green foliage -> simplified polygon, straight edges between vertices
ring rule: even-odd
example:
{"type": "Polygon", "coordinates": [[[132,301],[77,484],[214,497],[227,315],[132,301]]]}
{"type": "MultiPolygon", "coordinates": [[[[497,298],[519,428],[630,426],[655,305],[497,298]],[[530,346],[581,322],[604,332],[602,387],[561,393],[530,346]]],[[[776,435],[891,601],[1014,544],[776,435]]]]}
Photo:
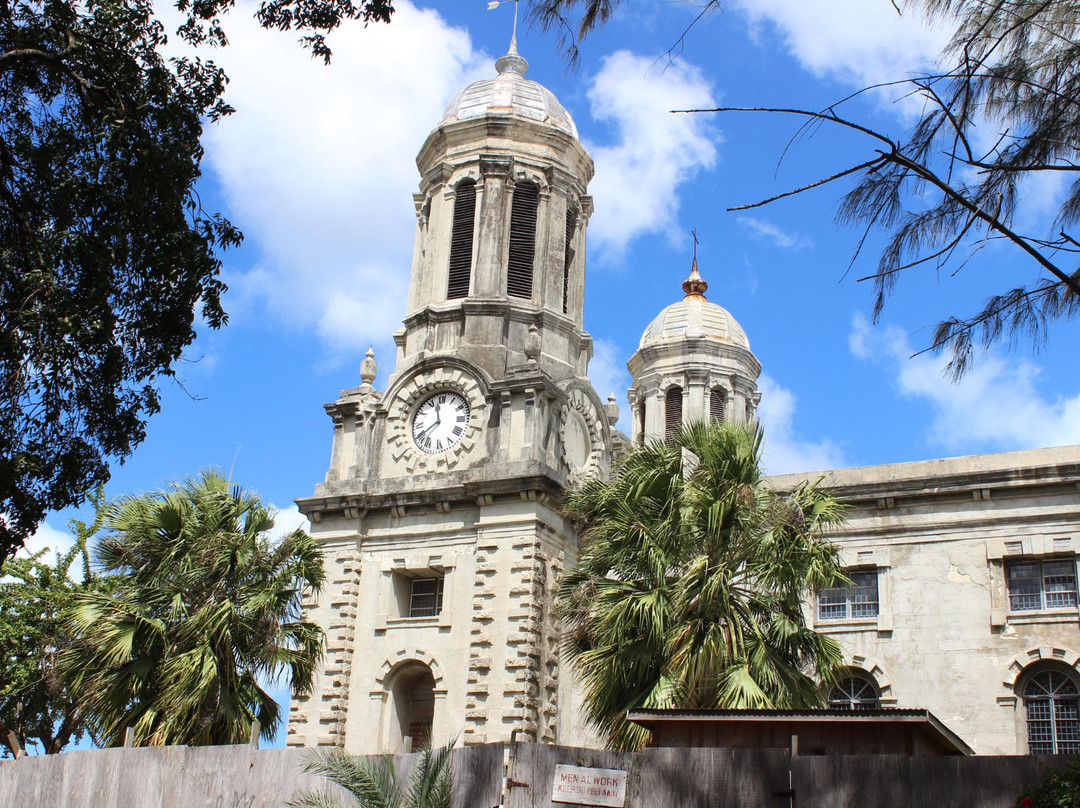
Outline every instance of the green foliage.
{"type": "Polygon", "coordinates": [[[71,639],[63,624],[62,616],[77,594],[106,591],[108,582],[91,571],[86,541],[99,530],[103,512],[103,493],[99,490],[92,498],[98,516],[90,526],[75,519],[69,524],[76,538],[74,546],[65,553],[56,553],[54,565],[43,562],[45,549],[32,556],[13,559],[4,568],[4,578],[0,580],[0,738],[9,754],[15,754],[7,733],[14,733],[20,747],[36,746],[40,752],[51,754],[59,752],[86,729],[77,702],[58,672],[56,663],[58,654],[69,645],[71,639]]]}
{"type": "Polygon", "coordinates": [[[841,205],[839,220],[886,230],[889,236],[872,279],[876,291],[875,318],[905,270],[925,266],[935,271],[950,261],[961,267],[990,239],[1000,239],[1018,250],[1026,265],[1035,270],[1030,281],[990,297],[975,314],[945,319],[936,329],[931,347],[951,353],[950,372],[957,379],[970,367],[975,345],[989,346],[1001,340],[1031,339],[1036,348],[1046,339],[1048,324],[1080,314],[1080,244],[1070,231],[1080,220],[1080,113],[1080,6],[1062,0],[914,0],[906,5],[925,8],[933,21],[957,26],[944,56],[954,65],[945,73],[912,80],[913,89],[925,102],[925,112],[906,140],[889,141],[841,205]],[[1062,172],[1070,187],[1054,216],[1034,217],[1037,224],[1021,229],[1017,214],[1026,197],[1024,182],[1062,172]]]}
{"type": "MultiPolygon", "coordinates": [[[[729,107],[712,111],[764,112],[799,116],[806,121],[792,142],[821,128],[822,123],[856,132],[868,142],[865,154],[856,154],[850,166],[799,188],[733,210],[754,208],[843,179],[858,178],[839,206],[837,221],[863,229],[855,251],[856,259],[873,230],[882,230],[886,241],[873,272],[858,279],[874,285],[874,321],[903,276],[923,270],[943,277],[964,270],[986,246],[999,241],[1016,251],[1015,286],[994,292],[973,312],[948,317],[936,326],[929,349],[950,355],[948,373],[956,380],[971,368],[976,348],[1028,340],[1035,350],[1045,344],[1052,323],[1076,319],[1080,311],[1080,177],[1080,5],[1063,0],[893,0],[898,13],[925,12],[932,24],[954,27],[941,73],[895,80],[923,102],[922,117],[900,138],[841,114],[858,92],[820,111],[765,107],[729,107]],[[1041,192],[1059,176],[1069,187],[1052,215],[1040,214],[1041,199],[1020,216],[1023,204],[1041,192]]],[[[578,42],[589,32],[603,25],[626,0],[533,0],[531,19],[562,34],[571,64],[577,59],[578,42]]],[[[691,26],[721,3],[706,0],[691,26]]]]}
{"type": "MultiPolygon", "coordinates": [[[[23,542],[47,512],[81,502],[85,492],[108,480],[108,459],[127,457],[145,436],[146,419],[158,411],[160,387],[195,336],[196,313],[213,329],[225,324],[218,252],[239,243],[242,235],[224,218],[204,211],[193,188],[200,174],[202,126],[232,111],[221,98],[228,78],[214,63],[197,57],[163,58],[166,31],[150,0],[15,0],[0,2],[0,390],[0,562],[23,542]]],[[[308,31],[303,40],[315,55],[330,59],[324,35],[348,19],[387,22],[393,11],[391,0],[275,0],[263,3],[257,14],[265,27],[308,31]]],[[[176,0],[184,19],[178,35],[191,45],[225,45],[219,17],[233,5],[232,0],[176,0]]]]}
{"type": "Polygon", "coordinates": [[[273,517],[257,496],[236,486],[211,470],[159,493],[125,497],[110,505],[95,557],[104,571],[115,574],[112,592],[77,594],[65,624],[79,641],[61,656],[61,664],[72,689],[81,700],[96,738],[104,745],[119,745],[128,726],[135,729],[137,744],[224,744],[246,742],[252,720],[259,720],[264,738],[272,738],[282,718],[277,703],[260,685],[288,672],[294,693],[308,693],[322,650],[322,630],[299,616],[304,590],[318,590],[324,579],[322,560],[315,541],[298,529],[274,545],[265,534],[274,526],[273,517]]]}
{"type": "Polygon", "coordinates": [[[586,714],[616,748],[637,748],[648,739],[644,730],[625,721],[626,710],[638,708],[802,708],[822,706],[819,683],[830,681],[841,658],[837,644],[806,627],[802,610],[803,597],[844,577],[835,548],[822,537],[825,529],[842,521],[841,506],[829,495],[808,484],[784,496],[762,486],[760,464],[762,433],[753,426],[701,423],[682,428],[669,442],[655,441],[631,453],[609,481],[589,480],[568,495],[566,513],[578,526],[583,543],[575,566],[564,575],[559,586],[559,610],[565,654],[584,682],[586,714]]]}
{"type": "MultiPolygon", "coordinates": [[[[367,759],[350,756],[339,750],[311,750],[304,767],[305,771],[322,775],[343,788],[355,797],[357,808],[450,808],[453,783],[451,761],[451,751],[455,741],[451,741],[446,747],[435,749],[428,747],[421,751],[410,773],[407,785],[399,784],[392,757],[388,755],[380,759],[367,759]]],[[[286,804],[292,808],[341,808],[341,803],[318,792],[304,791],[298,793],[286,804]]]]}
{"type": "Polygon", "coordinates": [[[1074,760],[1062,769],[1051,772],[1039,788],[1019,798],[1016,803],[1017,808],[1080,808],[1080,760],[1074,760]]]}
{"type": "MultiPolygon", "coordinates": [[[[579,62],[581,42],[593,31],[600,28],[609,21],[617,9],[626,0],[530,0],[528,16],[530,20],[544,30],[554,30],[564,48],[567,61],[574,67],[579,62]]],[[[720,0],[704,0],[696,5],[698,12],[695,22],[721,6],[720,0]]]]}

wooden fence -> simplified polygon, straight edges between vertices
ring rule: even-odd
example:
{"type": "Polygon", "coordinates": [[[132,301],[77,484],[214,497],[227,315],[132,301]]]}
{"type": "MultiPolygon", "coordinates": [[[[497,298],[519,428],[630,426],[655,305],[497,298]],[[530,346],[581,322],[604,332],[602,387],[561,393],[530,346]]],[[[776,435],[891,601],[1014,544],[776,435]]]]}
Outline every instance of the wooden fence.
{"type": "Polygon", "coordinates": [[[791,757],[785,749],[652,748],[634,754],[550,746],[520,745],[514,755],[506,808],[567,808],[566,804],[551,801],[556,764],[627,771],[625,802],[626,808],[832,808],[910,808],[914,806],[939,806],[951,808],[1013,808],[1018,798],[1039,785],[1048,772],[1076,759],[1068,756],[1037,758],[1022,756],[951,757],[909,757],[885,755],[791,757]]]}
{"type": "MultiPolygon", "coordinates": [[[[655,748],[634,754],[518,743],[509,755],[501,743],[454,750],[454,808],[569,808],[551,800],[556,764],[626,771],[625,808],[811,808],[945,806],[952,808],[1008,808],[1045,778],[1047,769],[1061,767],[1073,758],[986,757],[810,756],[792,758],[783,750],[655,748]]],[[[246,747],[180,747],[94,750],[0,761],[0,807],[16,808],[265,808],[282,806],[299,789],[326,790],[351,807],[352,800],[321,778],[302,772],[304,753],[295,749],[259,750],[246,747]]],[[[393,759],[401,777],[407,778],[416,756],[401,755],[393,759]]]]}

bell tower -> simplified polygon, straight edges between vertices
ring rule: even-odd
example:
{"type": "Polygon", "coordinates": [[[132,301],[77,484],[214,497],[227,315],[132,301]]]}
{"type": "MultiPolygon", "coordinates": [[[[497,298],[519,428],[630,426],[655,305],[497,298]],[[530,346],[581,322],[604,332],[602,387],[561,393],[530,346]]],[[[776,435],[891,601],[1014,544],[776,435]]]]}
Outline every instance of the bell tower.
{"type": "Polygon", "coordinates": [[[525,77],[528,66],[513,43],[496,64],[496,76],[473,83],[453,98],[416,158],[421,180],[415,199],[417,225],[404,327],[395,333],[396,367],[383,392],[374,388],[378,368],[371,350],[361,365],[361,382],[325,407],[334,424],[330,469],[311,497],[297,500],[324,552],[329,581],[308,609],[327,634],[326,659],[311,694],[293,701],[289,725],[289,745],[336,746],[352,753],[396,752],[459,734],[464,743],[507,741],[513,736],[538,742],[585,743],[590,739],[575,708],[570,672],[560,668],[551,598],[558,575],[577,551],[576,535],[557,508],[564,487],[579,476],[609,474],[619,408],[603,404],[586,377],[593,342],[584,328],[585,235],[592,204],[586,190],[594,169],[571,117],[550,91],[525,77]]]}
{"type": "Polygon", "coordinates": [[[725,421],[749,421],[755,419],[760,396],[756,385],[762,366],[752,351],[745,331],[728,310],[706,298],[708,284],[699,272],[695,237],[695,248],[690,275],[682,284],[684,298],[664,308],[645,329],[638,348],[627,364],[633,384],[628,393],[632,414],[632,436],[635,443],[666,436],[683,424],[706,419],[725,421]]]}
{"type": "Polygon", "coordinates": [[[435,354],[456,354],[500,378],[533,362],[556,382],[585,375],[593,344],[584,329],[585,230],[593,204],[586,191],[593,174],[593,162],[578,140],[575,122],[549,90],[525,78],[529,65],[514,46],[496,62],[497,76],[470,85],[451,100],[442,120],[427,138],[416,161],[422,181],[415,199],[418,222],[405,327],[396,334],[398,371],[435,354]]]}

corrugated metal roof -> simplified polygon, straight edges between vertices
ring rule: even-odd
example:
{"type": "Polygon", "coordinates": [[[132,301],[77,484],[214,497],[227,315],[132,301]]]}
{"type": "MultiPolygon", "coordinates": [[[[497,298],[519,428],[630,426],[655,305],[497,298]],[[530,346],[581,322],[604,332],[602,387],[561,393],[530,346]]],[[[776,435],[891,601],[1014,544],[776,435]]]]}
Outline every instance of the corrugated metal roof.
{"type": "Polygon", "coordinates": [[[627,719],[647,728],[650,724],[684,722],[736,723],[741,722],[778,722],[841,724],[862,723],[923,724],[947,746],[964,755],[974,755],[974,750],[929,711],[925,709],[878,708],[863,710],[848,710],[826,709],[798,710],[769,709],[757,710],[682,710],[644,709],[627,711],[627,719]]]}

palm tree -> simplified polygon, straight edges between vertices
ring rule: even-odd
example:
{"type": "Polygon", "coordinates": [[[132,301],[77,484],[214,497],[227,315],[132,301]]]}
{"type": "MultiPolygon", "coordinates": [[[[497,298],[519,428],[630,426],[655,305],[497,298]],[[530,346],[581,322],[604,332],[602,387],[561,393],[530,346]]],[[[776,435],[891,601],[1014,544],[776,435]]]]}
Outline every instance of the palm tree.
{"type": "Polygon", "coordinates": [[[279,706],[263,687],[288,673],[294,693],[308,693],[322,650],[322,630],[299,615],[304,591],[318,589],[324,580],[322,560],[315,541],[299,528],[275,543],[266,534],[274,525],[273,515],[256,494],[235,486],[214,470],[160,492],[122,498],[109,506],[96,558],[103,570],[116,576],[110,594],[87,593],[76,598],[66,620],[78,639],[62,658],[62,667],[85,706],[96,740],[104,745],[119,745],[127,727],[134,727],[137,744],[226,744],[247,741],[253,720],[260,722],[263,738],[272,738],[281,720],[279,706]]]}
{"type": "MultiPolygon", "coordinates": [[[[386,755],[379,759],[356,758],[338,750],[317,750],[311,752],[304,766],[305,771],[323,775],[356,797],[356,808],[451,808],[452,783],[451,750],[455,741],[451,741],[445,748],[433,749],[429,747],[420,752],[411,771],[407,789],[400,786],[392,756],[386,755]]],[[[286,804],[291,808],[341,808],[341,803],[329,796],[318,792],[302,791],[286,804]]]]}
{"type": "Polygon", "coordinates": [[[625,720],[626,710],[638,708],[803,708],[822,706],[821,684],[830,682],[841,659],[837,643],[808,629],[801,609],[805,595],[845,578],[835,549],[823,536],[827,528],[842,521],[842,509],[833,497],[808,484],[784,496],[762,485],[761,460],[762,433],[757,426],[709,422],[685,426],[667,441],[654,441],[632,452],[609,481],[589,480],[568,495],[565,510],[583,537],[577,562],[560,581],[558,612],[562,623],[564,652],[583,681],[587,716],[615,748],[638,748],[648,740],[647,732],[625,720]]]}

